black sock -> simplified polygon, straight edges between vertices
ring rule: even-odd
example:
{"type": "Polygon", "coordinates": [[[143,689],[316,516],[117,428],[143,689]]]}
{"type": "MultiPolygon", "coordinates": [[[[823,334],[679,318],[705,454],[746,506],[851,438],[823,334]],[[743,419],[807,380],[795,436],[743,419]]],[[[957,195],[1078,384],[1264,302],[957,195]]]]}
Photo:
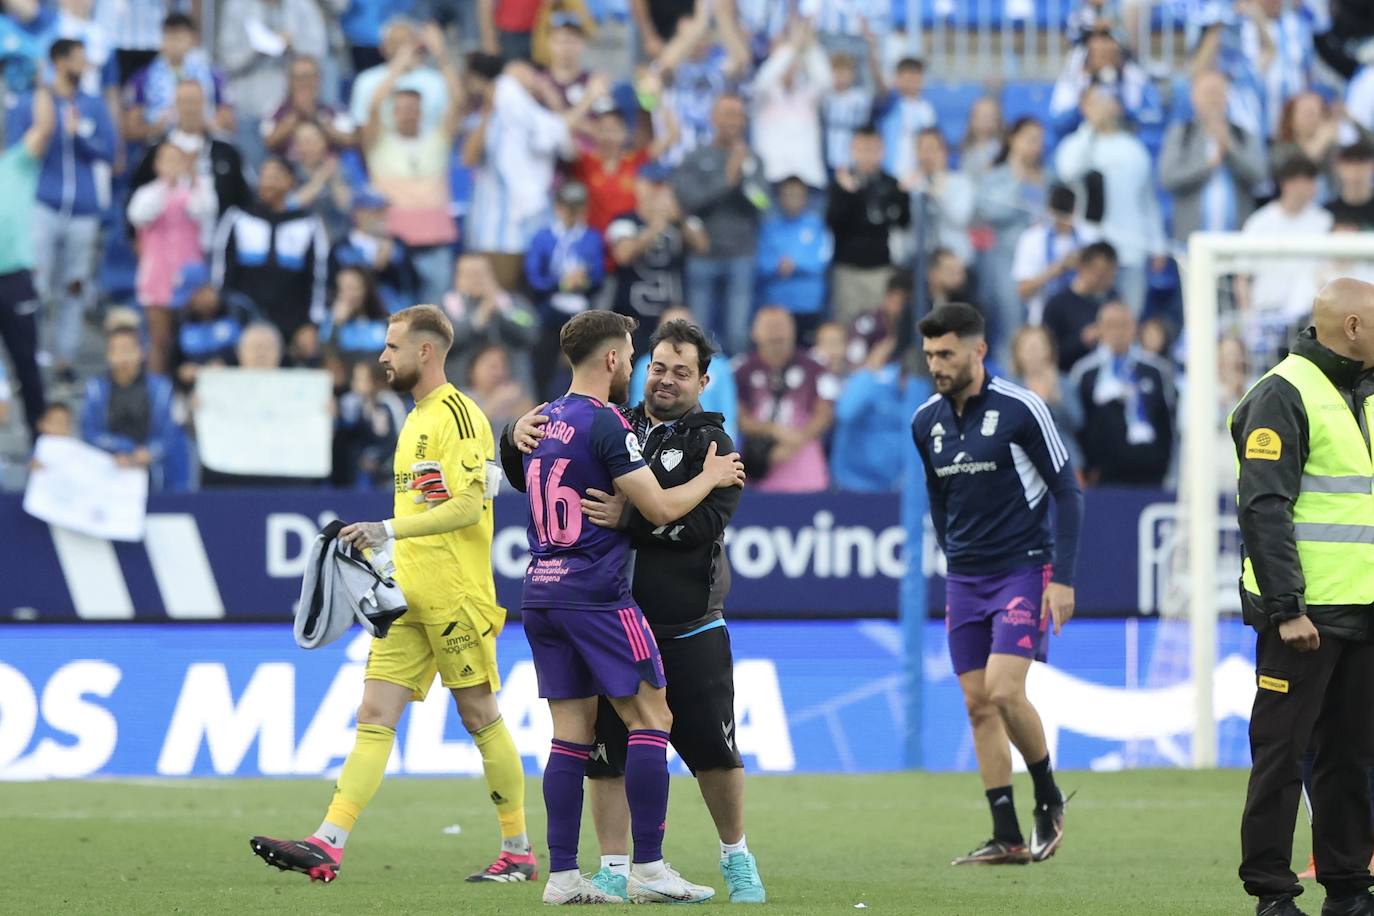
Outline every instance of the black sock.
{"type": "Polygon", "coordinates": [[[1013,791],[1011,785],[987,790],[985,793],[991,810],[993,822],[993,838],[1014,844],[1024,844],[1024,839],[1019,826],[1013,799],[1013,791]]]}
{"type": "Polygon", "coordinates": [[[1042,761],[1027,764],[1028,770],[1032,778],[1034,787],[1034,795],[1037,807],[1047,805],[1056,805],[1062,803],[1062,796],[1055,782],[1048,754],[1042,761]]]}

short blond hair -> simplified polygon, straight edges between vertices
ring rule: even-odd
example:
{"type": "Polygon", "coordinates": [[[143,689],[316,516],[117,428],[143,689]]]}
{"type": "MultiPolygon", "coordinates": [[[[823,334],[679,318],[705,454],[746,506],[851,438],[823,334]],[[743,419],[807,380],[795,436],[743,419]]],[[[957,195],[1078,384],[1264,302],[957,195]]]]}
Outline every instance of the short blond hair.
{"type": "Polygon", "coordinates": [[[437,337],[442,343],[442,348],[445,353],[451,348],[455,336],[452,323],[443,310],[433,304],[419,304],[401,310],[391,315],[389,324],[405,323],[409,331],[429,333],[437,337]]]}

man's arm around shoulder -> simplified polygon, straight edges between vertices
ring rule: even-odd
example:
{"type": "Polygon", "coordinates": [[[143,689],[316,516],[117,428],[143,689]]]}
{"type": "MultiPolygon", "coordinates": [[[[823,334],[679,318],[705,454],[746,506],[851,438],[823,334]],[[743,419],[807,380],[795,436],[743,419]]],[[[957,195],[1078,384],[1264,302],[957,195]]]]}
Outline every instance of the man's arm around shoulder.
{"type": "MultiPolygon", "coordinates": [[[[743,490],[737,487],[715,489],[697,506],[681,518],[664,526],[654,526],[630,506],[628,512],[627,527],[636,540],[651,539],[660,543],[689,549],[714,542],[722,536],[738,506],[743,490]]],[[[728,454],[736,451],[732,438],[721,428],[709,427],[700,430],[693,438],[691,451],[683,458],[689,462],[688,478],[694,477],[702,471],[709,444],[716,443],[718,454],[728,454]]],[[[655,467],[656,476],[661,465],[655,467]]]]}

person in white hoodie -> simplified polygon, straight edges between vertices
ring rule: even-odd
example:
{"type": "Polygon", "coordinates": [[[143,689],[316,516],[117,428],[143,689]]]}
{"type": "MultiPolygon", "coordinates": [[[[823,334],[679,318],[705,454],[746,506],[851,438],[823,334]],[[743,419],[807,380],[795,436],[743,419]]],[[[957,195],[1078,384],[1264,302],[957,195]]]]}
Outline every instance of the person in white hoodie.
{"type": "Polygon", "coordinates": [[[794,175],[811,188],[823,188],[828,180],[822,154],[820,105],[834,84],[829,61],[818,41],[814,28],[808,20],[800,18],[793,21],[786,38],[759,68],[754,84],[753,145],[762,163],[765,179],[772,185],[794,175]]]}
{"type": "Polygon", "coordinates": [[[1095,86],[1086,91],[1081,102],[1084,123],[1060,144],[1054,160],[1060,180],[1071,183],[1084,181],[1093,172],[1101,176],[1103,202],[1099,227],[1105,240],[1111,243],[1118,253],[1117,291],[1138,317],[1143,309],[1147,288],[1147,267],[1162,269],[1167,258],[1167,242],[1153,179],[1153,165],[1148,150],[1136,137],[1122,129],[1122,105],[1110,88],[1095,86]]]}

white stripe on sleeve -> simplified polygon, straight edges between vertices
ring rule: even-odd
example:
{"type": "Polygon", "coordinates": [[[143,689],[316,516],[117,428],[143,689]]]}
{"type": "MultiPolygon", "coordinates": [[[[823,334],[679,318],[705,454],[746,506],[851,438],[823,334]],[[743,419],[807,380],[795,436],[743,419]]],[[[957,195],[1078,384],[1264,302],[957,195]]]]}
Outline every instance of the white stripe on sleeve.
{"type": "Polygon", "coordinates": [[[1067,460],[1067,452],[1047,406],[1039,396],[1025,389],[995,377],[990,385],[991,389],[1026,404],[1037,422],[1051,459],[1055,472],[1059,471],[1067,460]]]}

